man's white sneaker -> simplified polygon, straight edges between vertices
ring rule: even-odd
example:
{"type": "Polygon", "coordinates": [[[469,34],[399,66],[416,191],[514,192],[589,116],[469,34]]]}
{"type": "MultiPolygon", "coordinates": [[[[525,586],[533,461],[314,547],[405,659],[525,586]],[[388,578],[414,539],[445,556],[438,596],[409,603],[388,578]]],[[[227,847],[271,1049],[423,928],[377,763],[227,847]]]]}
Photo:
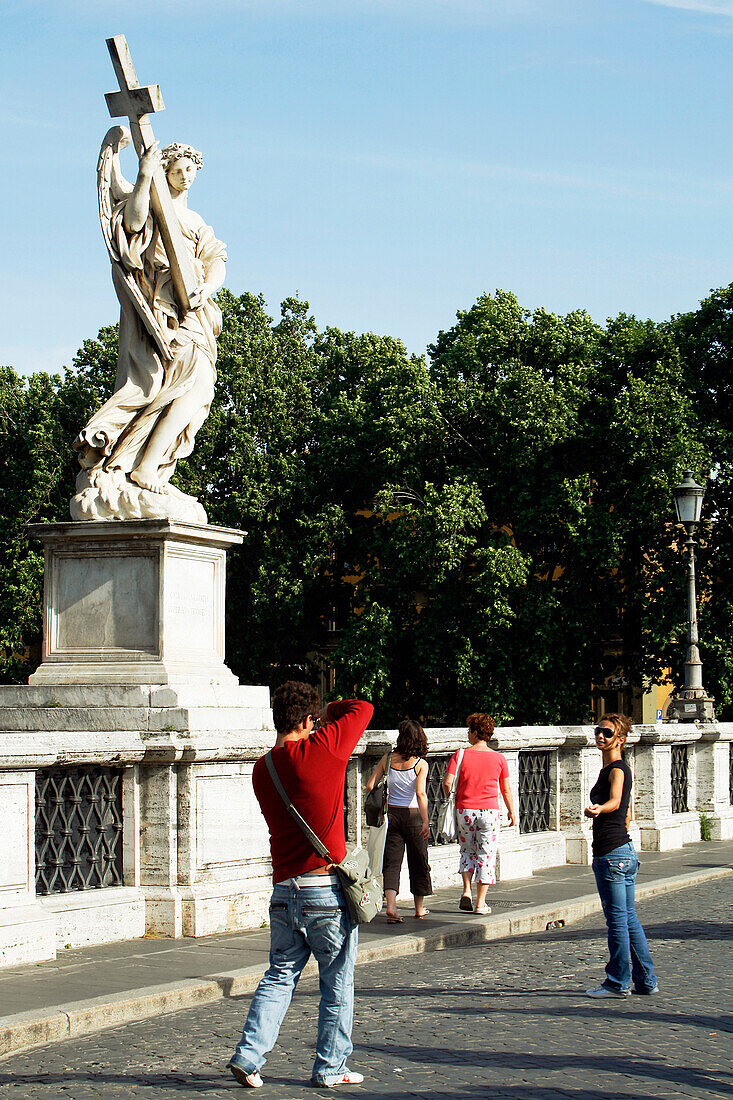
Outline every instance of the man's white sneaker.
{"type": "Polygon", "coordinates": [[[624,998],[630,996],[630,990],[620,990],[616,991],[601,985],[600,986],[586,990],[586,995],[593,998],[624,998]]]}
{"type": "Polygon", "coordinates": [[[258,1088],[262,1087],[264,1083],[257,1069],[249,1073],[231,1061],[227,1067],[235,1078],[243,1087],[258,1088]]]}
{"type": "Polygon", "coordinates": [[[342,1073],[324,1076],[320,1081],[312,1082],[318,1087],[332,1088],[344,1085],[359,1084],[363,1083],[364,1079],[363,1075],[355,1071],[345,1069],[342,1073]]]}

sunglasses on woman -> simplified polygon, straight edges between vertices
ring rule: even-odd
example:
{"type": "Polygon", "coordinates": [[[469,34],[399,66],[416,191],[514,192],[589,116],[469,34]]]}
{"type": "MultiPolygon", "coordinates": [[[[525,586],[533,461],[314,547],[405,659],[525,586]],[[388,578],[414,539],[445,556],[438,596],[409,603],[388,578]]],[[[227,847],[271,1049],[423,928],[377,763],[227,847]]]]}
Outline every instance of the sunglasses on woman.
{"type": "Polygon", "coordinates": [[[615,730],[608,728],[609,727],[595,726],[594,733],[595,737],[602,736],[607,739],[613,738],[616,734],[615,730]]]}

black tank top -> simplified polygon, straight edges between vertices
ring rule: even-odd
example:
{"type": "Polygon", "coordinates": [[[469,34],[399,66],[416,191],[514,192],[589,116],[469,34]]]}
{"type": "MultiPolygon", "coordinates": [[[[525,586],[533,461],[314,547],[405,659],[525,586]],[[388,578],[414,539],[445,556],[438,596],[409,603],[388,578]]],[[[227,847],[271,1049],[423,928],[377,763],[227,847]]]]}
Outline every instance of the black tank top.
{"type": "Polygon", "coordinates": [[[618,808],[610,813],[603,813],[593,819],[593,839],[592,850],[593,856],[602,856],[620,846],[630,842],[626,826],[626,818],[632,786],[631,770],[623,760],[616,760],[601,769],[597,780],[590,792],[591,803],[602,804],[611,798],[611,771],[617,768],[623,772],[624,779],[621,802],[618,808]]]}

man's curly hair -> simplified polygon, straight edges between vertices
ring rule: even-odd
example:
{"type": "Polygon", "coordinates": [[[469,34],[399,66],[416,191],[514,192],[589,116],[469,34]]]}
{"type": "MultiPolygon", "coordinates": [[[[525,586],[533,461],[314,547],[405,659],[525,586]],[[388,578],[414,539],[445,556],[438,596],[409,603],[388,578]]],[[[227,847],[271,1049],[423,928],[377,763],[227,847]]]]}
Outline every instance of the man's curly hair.
{"type": "Polygon", "coordinates": [[[308,715],[316,715],[321,707],[319,695],[311,685],[300,681],[290,680],[283,683],[274,691],[272,699],[273,720],[278,734],[291,732],[304,722],[308,715]]]}

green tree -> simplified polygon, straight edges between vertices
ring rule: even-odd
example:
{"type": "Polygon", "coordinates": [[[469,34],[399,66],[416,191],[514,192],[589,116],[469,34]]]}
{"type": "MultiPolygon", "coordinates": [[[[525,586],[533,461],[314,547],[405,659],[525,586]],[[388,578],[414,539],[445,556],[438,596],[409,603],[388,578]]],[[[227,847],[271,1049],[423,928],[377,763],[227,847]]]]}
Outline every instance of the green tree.
{"type": "Polygon", "coordinates": [[[580,311],[561,318],[539,310],[532,314],[520,308],[514,296],[499,291],[494,297],[483,295],[431,349],[431,369],[447,426],[441,463],[449,477],[459,469],[477,485],[493,527],[507,529],[524,560],[528,579],[510,603],[515,620],[505,645],[493,657],[493,673],[510,717],[520,722],[577,721],[587,716],[590,682],[601,682],[613,666],[613,651],[624,652],[624,673],[636,684],[659,671],[668,652],[661,644],[678,626],[669,620],[665,574],[670,539],[669,488],[685,463],[704,456],[677,348],[665,328],[624,315],[602,328],[580,311]]]}
{"type": "MultiPolygon", "coordinates": [[[[698,432],[704,443],[708,462],[690,462],[697,476],[707,487],[703,518],[707,520],[701,531],[697,565],[700,600],[698,613],[703,665],[703,681],[708,691],[716,697],[716,714],[729,719],[733,713],[733,415],[729,396],[733,359],[733,289],[732,285],[712,291],[696,311],[676,316],[669,325],[672,336],[680,350],[688,388],[694,403],[698,432]]],[[[684,653],[682,563],[678,560],[675,566],[679,579],[677,599],[680,624],[674,660],[678,682],[681,677],[681,653],[684,653]]]]}
{"type": "MultiPolygon", "coordinates": [[[[335,669],[335,693],[365,692],[377,703],[377,721],[392,724],[407,712],[440,721],[461,722],[469,709],[488,708],[503,722],[578,721],[586,716],[590,685],[618,667],[637,686],[671,666],[678,677],[684,654],[684,580],[671,513],[670,488],[688,465],[700,476],[715,469],[700,560],[705,676],[725,704],[731,700],[731,632],[733,424],[724,397],[730,361],[733,290],[716,291],[698,310],[660,325],[623,315],[601,326],[580,310],[563,317],[523,309],[512,294],[482,295],[429,350],[429,364],[391,337],[318,329],[306,302],[290,297],[275,322],[259,296],[219,292],[223,316],[216,396],[193,453],[178,465],[175,484],[203,500],[211,522],[246,530],[243,546],[229,556],[227,660],[243,681],[274,683],[288,675],[315,677],[325,661],[335,669]]],[[[41,558],[24,531],[29,521],[66,519],[77,467],[70,445],[80,426],[114,389],[118,329],[111,325],[83,345],[65,376],[18,377],[9,367],[0,371],[0,547],[2,676],[28,675],[13,658],[40,635],[41,558]]]]}
{"type": "Polygon", "coordinates": [[[28,378],[18,376],[10,367],[2,367],[0,371],[0,678],[6,682],[25,679],[37,662],[41,628],[43,556],[38,543],[28,537],[27,524],[69,519],[68,506],[73,490],[76,467],[70,444],[89,410],[89,390],[75,371],[66,371],[64,377],[39,372],[28,378]]]}

